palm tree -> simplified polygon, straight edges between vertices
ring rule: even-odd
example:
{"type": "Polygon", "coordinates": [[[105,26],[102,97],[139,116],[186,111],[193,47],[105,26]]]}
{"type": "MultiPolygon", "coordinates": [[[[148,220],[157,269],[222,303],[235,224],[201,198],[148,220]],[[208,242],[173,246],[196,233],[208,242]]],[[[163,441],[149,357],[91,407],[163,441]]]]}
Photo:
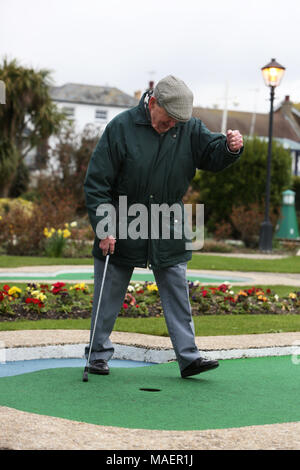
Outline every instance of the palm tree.
{"type": "Polygon", "coordinates": [[[38,146],[52,135],[58,133],[65,118],[64,114],[60,112],[52,101],[49,92],[51,84],[50,71],[45,69],[37,70],[20,66],[15,59],[10,61],[5,58],[2,67],[0,64],[0,79],[5,83],[6,93],[6,104],[0,105],[0,195],[7,198],[19,166],[24,160],[29,151],[38,146]]]}

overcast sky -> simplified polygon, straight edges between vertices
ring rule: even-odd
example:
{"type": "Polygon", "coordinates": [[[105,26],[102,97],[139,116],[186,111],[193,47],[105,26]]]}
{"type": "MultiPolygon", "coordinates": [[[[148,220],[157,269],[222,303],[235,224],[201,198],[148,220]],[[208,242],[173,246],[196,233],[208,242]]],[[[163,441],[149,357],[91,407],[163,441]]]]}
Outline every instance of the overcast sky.
{"type": "Polygon", "coordinates": [[[275,106],[289,94],[292,101],[300,102],[300,57],[299,36],[300,0],[151,0],[0,0],[0,58],[15,58],[24,66],[51,69],[54,84],[61,85],[67,82],[114,86],[131,95],[137,90],[144,91],[150,79],[156,81],[170,73],[184,79],[194,93],[194,104],[200,106],[215,106],[223,107],[228,83],[228,108],[264,112],[269,112],[269,90],[264,84],[260,69],[274,57],[286,70],[282,83],[276,91],[275,106]]]}

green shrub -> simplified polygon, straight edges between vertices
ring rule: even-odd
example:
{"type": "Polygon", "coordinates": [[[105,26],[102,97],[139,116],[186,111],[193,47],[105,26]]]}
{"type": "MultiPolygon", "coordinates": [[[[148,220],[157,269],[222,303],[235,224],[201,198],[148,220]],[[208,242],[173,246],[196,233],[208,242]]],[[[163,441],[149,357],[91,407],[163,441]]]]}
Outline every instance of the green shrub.
{"type": "MultiPolygon", "coordinates": [[[[193,181],[193,186],[194,192],[199,193],[197,202],[205,204],[205,222],[209,230],[214,232],[217,223],[222,224],[230,222],[230,216],[232,212],[232,208],[242,206],[247,207],[255,203],[262,207],[265,199],[265,195],[267,170],[267,154],[268,142],[255,137],[244,139],[244,151],[240,159],[234,164],[228,168],[218,173],[206,172],[197,172],[193,181]]],[[[291,158],[290,153],[274,140],[272,147],[271,188],[270,201],[272,210],[278,211],[281,204],[282,196],[282,191],[290,187],[292,181],[291,168],[291,158]]]]}

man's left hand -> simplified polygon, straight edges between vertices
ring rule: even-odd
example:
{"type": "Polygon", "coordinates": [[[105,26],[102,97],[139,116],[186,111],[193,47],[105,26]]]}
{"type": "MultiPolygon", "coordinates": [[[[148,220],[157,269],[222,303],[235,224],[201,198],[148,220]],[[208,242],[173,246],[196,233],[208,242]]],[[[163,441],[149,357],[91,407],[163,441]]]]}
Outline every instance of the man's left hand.
{"type": "Polygon", "coordinates": [[[239,131],[237,130],[228,130],[226,135],[227,139],[227,145],[230,151],[233,152],[238,152],[243,146],[243,138],[239,131]]]}

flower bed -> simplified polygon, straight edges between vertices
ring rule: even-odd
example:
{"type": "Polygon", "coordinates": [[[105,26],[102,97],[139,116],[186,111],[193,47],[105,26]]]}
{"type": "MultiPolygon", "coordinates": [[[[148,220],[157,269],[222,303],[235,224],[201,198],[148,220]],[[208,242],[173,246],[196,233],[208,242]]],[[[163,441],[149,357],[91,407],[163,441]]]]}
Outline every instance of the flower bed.
{"type": "MultiPolygon", "coordinates": [[[[21,289],[17,286],[3,285],[0,291],[0,321],[13,321],[19,319],[37,320],[43,318],[57,319],[68,318],[89,318],[91,314],[93,294],[89,286],[84,283],[79,283],[68,287],[62,282],[57,282],[50,285],[29,283],[26,288],[21,289]]],[[[265,290],[259,287],[253,287],[249,289],[241,289],[235,293],[229,284],[224,284],[214,287],[201,286],[197,280],[196,282],[188,282],[192,311],[193,315],[256,314],[300,314],[300,292],[290,292],[288,296],[280,297],[269,289],[265,290]]],[[[130,317],[159,317],[163,315],[163,311],[156,283],[146,281],[145,283],[130,283],[119,316],[130,317]]]]}
{"type": "MultiPolygon", "coordinates": [[[[253,287],[250,289],[241,289],[235,294],[229,284],[224,284],[214,287],[201,286],[200,281],[190,282],[188,283],[192,312],[193,316],[206,315],[237,314],[282,314],[286,313],[295,314],[300,314],[300,292],[290,292],[288,296],[280,298],[277,294],[268,289],[265,290],[260,287],[253,287]]],[[[129,292],[126,297],[122,308],[120,314],[127,314],[127,316],[143,316],[152,315],[159,316],[163,313],[156,284],[146,281],[142,286],[139,284],[129,286],[129,292]]]]}
{"type": "Polygon", "coordinates": [[[50,285],[46,284],[30,283],[23,290],[16,286],[4,285],[0,291],[0,321],[13,321],[19,319],[35,320],[43,318],[55,319],[70,318],[86,318],[90,317],[91,311],[92,296],[87,285],[83,283],[76,284],[68,288],[64,282],[57,282],[50,285]]]}

